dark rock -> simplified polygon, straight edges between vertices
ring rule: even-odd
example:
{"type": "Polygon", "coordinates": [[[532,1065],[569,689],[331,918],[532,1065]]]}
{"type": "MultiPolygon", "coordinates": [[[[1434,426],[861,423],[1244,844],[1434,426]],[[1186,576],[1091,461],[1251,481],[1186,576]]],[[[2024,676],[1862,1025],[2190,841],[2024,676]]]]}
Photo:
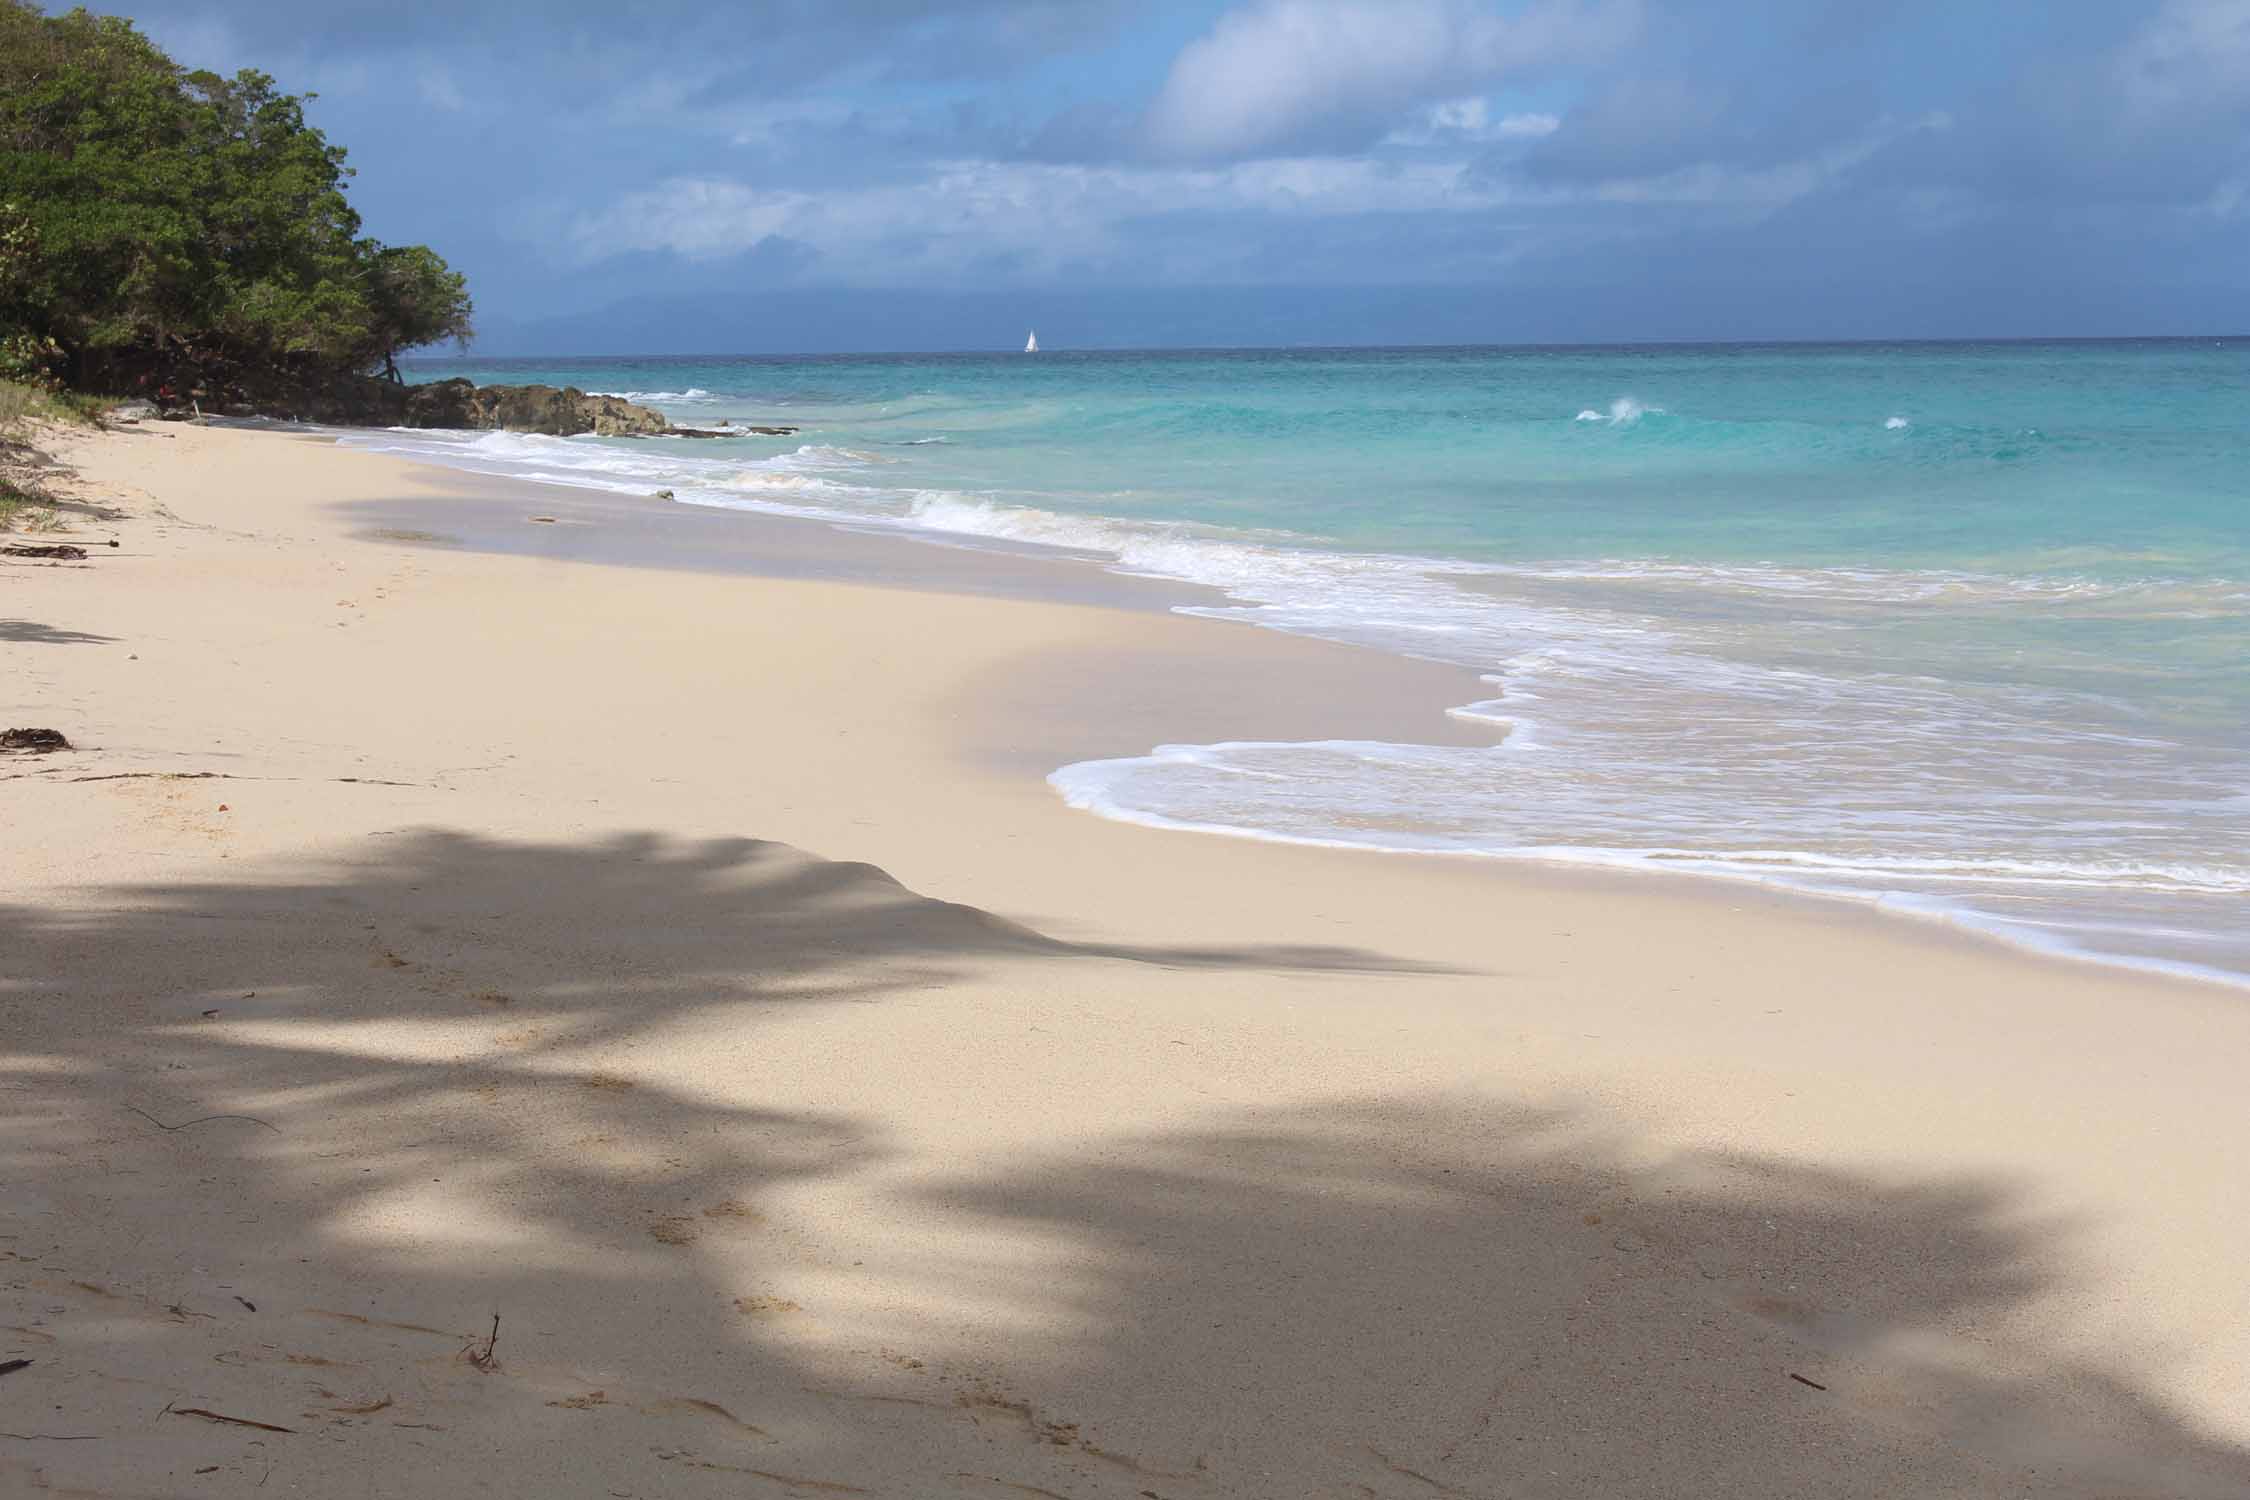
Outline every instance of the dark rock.
{"type": "Polygon", "coordinates": [[[351,377],[308,389],[277,390],[205,407],[329,425],[405,427],[481,431],[502,430],[559,436],[589,434],[617,437],[724,437],[744,435],[789,436],[798,430],[793,427],[674,428],[661,413],[617,397],[543,385],[497,385],[480,387],[462,377],[412,386],[373,377],[351,377]]]}
{"type": "Polygon", "coordinates": [[[429,384],[407,387],[398,425],[429,428],[473,429],[491,425],[481,420],[476,401],[476,386],[464,377],[429,384]]]}
{"type": "Polygon", "coordinates": [[[58,731],[48,728],[12,728],[0,732],[0,750],[20,750],[37,753],[71,749],[70,741],[58,731]]]}
{"type": "Polygon", "coordinates": [[[755,435],[772,436],[794,435],[798,431],[796,427],[773,426],[732,426],[723,421],[718,428],[704,428],[690,427],[669,429],[661,435],[680,438],[723,439],[755,435]]]}
{"type": "MultiPolygon", "coordinates": [[[[232,412],[289,420],[344,426],[402,426],[410,388],[388,380],[366,377],[346,377],[307,387],[278,383],[272,388],[254,392],[224,408],[232,412]]],[[[173,408],[161,414],[167,417],[188,415],[186,408],[173,408]]]]}
{"type": "Polygon", "coordinates": [[[563,436],[591,433],[602,436],[664,436],[673,430],[662,414],[614,396],[590,395],[575,388],[558,388],[542,385],[476,387],[466,379],[459,378],[407,388],[399,426],[469,430],[501,430],[563,436]]]}

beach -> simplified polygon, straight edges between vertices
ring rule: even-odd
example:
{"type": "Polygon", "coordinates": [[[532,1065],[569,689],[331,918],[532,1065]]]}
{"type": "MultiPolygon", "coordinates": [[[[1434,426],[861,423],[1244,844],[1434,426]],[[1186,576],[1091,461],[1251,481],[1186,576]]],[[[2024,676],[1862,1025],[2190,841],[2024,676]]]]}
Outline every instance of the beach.
{"type": "Polygon", "coordinates": [[[1443,713],[1479,696],[1474,672],[1172,611],[1195,592],[1028,550],[967,552],[821,524],[462,475],[292,432],[152,424],[49,444],[77,472],[73,539],[118,540],[80,565],[6,564],[0,717],[63,730],[74,751],[0,758],[6,1216],[0,1362],[0,1489],[84,1494],[1035,1495],[2239,1495],[2250,1492],[2250,1296],[2240,1272],[2247,1004],[2239,988],[2038,955],[1947,926],[1730,881],[1275,843],[1133,826],[1070,808],[1045,779],[1062,765],[1189,743],[1379,739],[1410,712],[1475,745],[1493,730],[1443,713]]]}

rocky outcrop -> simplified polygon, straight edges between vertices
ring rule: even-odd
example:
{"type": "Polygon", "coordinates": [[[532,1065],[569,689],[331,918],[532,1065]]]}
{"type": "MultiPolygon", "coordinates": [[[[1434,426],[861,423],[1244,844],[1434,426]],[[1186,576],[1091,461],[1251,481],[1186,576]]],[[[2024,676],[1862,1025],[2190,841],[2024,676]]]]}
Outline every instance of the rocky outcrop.
{"type": "Polygon", "coordinates": [[[579,390],[539,385],[478,387],[464,377],[404,388],[403,410],[396,426],[509,431],[565,436],[589,433],[602,436],[661,436],[674,431],[664,415],[615,396],[592,395],[579,390]]]}
{"type": "Polygon", "coordinates": [[[463,377],[412,386],[373,377],[351,377],[312,389],[299,389],[200,408],[335,425],[513,431],[558,436],[592,434],[600,436],[713,438],[792,435],[797,428],[765,426],[674,427],[662,413],[618,397],[543,385],[478,385],[463,377]]]}

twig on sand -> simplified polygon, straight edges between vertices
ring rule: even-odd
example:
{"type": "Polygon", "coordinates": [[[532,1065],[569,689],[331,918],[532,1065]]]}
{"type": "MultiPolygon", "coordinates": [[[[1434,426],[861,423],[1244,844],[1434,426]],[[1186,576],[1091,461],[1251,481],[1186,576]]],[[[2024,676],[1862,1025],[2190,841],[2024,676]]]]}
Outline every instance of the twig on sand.
{"type": "Polygon", "coordinates": [[[462,1351],[462,1357],[479,1370],[489,1372],[497,1368],[495,1356],[500,1315],[495,1312],[486,1344],[480,1352],[473,1342],[462,1351]]]}
{"type": "Polygon", "coordinates": [[[182,1130],[198,1124],[220,1120],[240,1120],[256,1124],[276,1133],[281,1133],[278,1127],[256,1117],[237,1114],[217,1114],[200,1117],[176,1124],[167,1124],[145,1111],[133,1106],[125,1106],[127,1110],[138,1115],[168,1132],[182,1130]]]}
{"type": "Polygon", "coordinates": [[[0,1363],[0,1376],[5,1376],[28,1367],[32,1362],[28,1359],[14,1359],[0,1363]]]}
{"type": "Polygon", "coordinates": [[[350,776],[325,778],[281,777],[242,775],[206,771],[196,772],[148,772],[110,773],[67,778],[72,784],[133,779],[192,780],[217,779],[255,781],[297,782],[309,780],[358,785],[435,789],[429,784],[350,776]]]}
{"type": "Polygon", "coordinates": [[[1795,1372],[1789,1372],[1789,1378],[1793,1381],[1819,1391],[1827,1391],[1828,1387],[1795,1372]]]}
{"type": "Polygon", "coordinates": [[[69,778],[74,783],[135,779],[197,780],[202,779],[239,779],[222,773],[204,772],[189,773],[170,772],[140,772],[136,773],[115,773],[69,778]]]}
{"type": "Polygon", "coordinates": [[[202,1408],[172,1408],[170,1414],[197,1417],[213,1422],[278,1433],[294,1435],[294,1429],[218,1413],[202,1408]]]}
{"type": "Polygon", "coordinates": [[[20,1433],[0,1431],[0,1437],[23,1441],[86,1441],[97,1440],[101,1435],[90,1434],[84,1435],[61,1435],[36,1432],[32,1433],[20,1433]]]}

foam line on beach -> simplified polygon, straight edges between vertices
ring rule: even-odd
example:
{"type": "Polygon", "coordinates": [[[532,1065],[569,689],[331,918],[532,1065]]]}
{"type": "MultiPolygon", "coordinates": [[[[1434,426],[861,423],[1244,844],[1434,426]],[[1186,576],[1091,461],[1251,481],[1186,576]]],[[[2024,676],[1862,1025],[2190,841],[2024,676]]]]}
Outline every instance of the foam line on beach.
{"type": "Polygon", "coordinates": [[[485,472],[642,495],[668,488],[684,503],[815,519],[955,545],[1047,548],[1128,574],[1214,588],[1228,602],[1180,606],[1184,613],[1472,669],[1496,692],[1451,713],[1507,732],[1501,751],[1400,742],[1345,758],[1337,745],[1208,746],[1205,761],[1144,764],[1128,799],[1113,789],[1111,816],[1298,842],[1472,853],[1759,878],[1861,899],[1938,903],[1960,924],[2038,932],[2042,949],[2165,967],[2184,944],[2161,932],[2102,927],[2100,903],[2156,891],[2185,900],[2250,893],[2250,869],[2228,851],[2228,829],[2250,824],[2239,753],[2185,741],[2138,713],[2076,685],[2001,678],[1966,686],[1910,672],[1842,672],[1802,651],[1802,613],[1832,609],[1840,626],[1869,606],[2102,610],[2154,621],[2240,607],[2235,582],[1630,559],[1506,564],[1335,549],[1302,535],[1063,511],[915,483],[914,462],[829,436],[764,454],[716,458],[679,444],[456,433],[387,434],[347,442],[485,472]],[[1264,791],[1215,809],[1196,779],[1224,776],[1264,791]],[[1770,615],[1776,649],[1761,659],[1737,648],[1770,615]],[[2004,915],[2025,902],[2046,903],[2042,927],[2004,915]],[[2053,905],[2057,890],[2084,897],[2075,913],[2053,905]],[[1747,828],[1767,849],[1740,849],[1747,828]]]}

